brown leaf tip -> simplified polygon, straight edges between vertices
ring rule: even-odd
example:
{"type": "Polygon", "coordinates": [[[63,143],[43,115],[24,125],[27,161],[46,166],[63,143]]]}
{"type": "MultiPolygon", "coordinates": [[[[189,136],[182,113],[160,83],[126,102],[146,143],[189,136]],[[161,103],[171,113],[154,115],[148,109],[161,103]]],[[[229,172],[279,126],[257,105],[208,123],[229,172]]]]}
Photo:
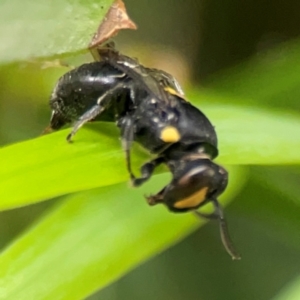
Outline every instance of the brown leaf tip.
{"type": "Polygon", "coordinates": [[[89,45],[89,48],[93,48],[102,44],[109,39],[116,35],[120,30],[125,29],[137,29],[136,25],[130,18],[127,13],[125,5],[122,0],[116,0],[111,6],[102,22],[100,24],[97,31],[93,37],[89,45]]]}

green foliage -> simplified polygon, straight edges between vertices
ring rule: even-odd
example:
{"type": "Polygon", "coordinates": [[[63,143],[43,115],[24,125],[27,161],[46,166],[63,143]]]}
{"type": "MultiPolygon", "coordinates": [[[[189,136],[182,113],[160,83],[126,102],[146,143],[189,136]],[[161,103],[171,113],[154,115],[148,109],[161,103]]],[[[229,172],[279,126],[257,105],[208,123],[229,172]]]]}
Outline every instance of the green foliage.
{"type": "Polygon", "coordinates": [[[36,226],[4,253],[0,260],[1,268],[0,273],[1,281],[4,287],[1,291],[4,299],[82,299],[98,288],[116,279],[137,264],[186,235],[195,225],[197,220],[189,216],[178,218],[166,213],[164,209],[149,210],[141,199],[141,191],[129,190],[127,184],[122,184],[75,194],[66,198],[63,204],[57,207],[36,226]]]}
{"type": "Polygon", "coordinates": [[[51,56],[81,50],[86,48],[98,26],[100,21],[104,16],[113,1],[111,0],[100,0],[102,1],[88,0],[84,1],[80,0],[55,0],[50,3],[46,0],[33,1],[29,0],[25,0],[21,2],[18,0],[11,0],[0,2],[0,38],[1,42],[0,53],[0,62],[4,63],[23,60],[44,56],[51,56]],[[22,10],[19,9],[22,4],[22,10]]]}
{"type": "MultiPolygon", "coordinates": [[[[124,155],[120,147],[120,143],[117,138],[118,132],[114,124],[91,124],[88,129],[82,129],[75,138],[75,143],[68,144],[65,139],[68,133],[69,129],[53,134],[18,144],[2,148],[0,154],[3,161],[0,173],[0,193],[2,200],[0,204],[0,209],[7,209],[29,204],[58,196],[93,188],[110,185],[126,181],[127,177],[124,160],[124,155]]],[[[285,164],[300,163],[300,138],[285,133],[295,131],[300,133],[300,119],[293,116],[289,118],[285,115],[275,114],[261,110],[252,110],[235,106],[227,106],[220,105],[212,107],[206,106],[202,107],[216,124],[219,133],[220,143],[220,161],[225,164],[262,164],[285,164]]],[[[137,147],[134,157],[140,153],[139,164],[146,158],[137,147]]]]}
{"type": "MultiPolygon", "coordinates": [[[[186,214],[180,217],[167,213],[165,207],[159,207],[151,209],[142,200],[143,192],[154,191],[167,177],[160,175],[153,179],[146,189],[129,189],[126,183],[91,190],[66,197],[64,203],[56,207],[35,226],[1,255],[0,260],[1,269],[0,274],[2,285],[1,294],[3,299],[19,299],[23,297],[27,299],[81,299],[118,278],[136,265],[180,240],[200,223],[194,216],[186,214]]],[[[231,175],[234,178],[244,174],[233,170],[231,175]]],[[[235,193],[239,186],[231,187],[228,195],[235,193]]]]}
{"type": "Polygon", "coordinates": [[[298,300],[299,298],[300,290],[299,285],[300,287],[300,278],[298,277],[297,279],[290,284],[289,285],[286,289],[282,291],[279,295],[274,298],[274,300],[287,300],[285,299],[292,300],[298,300]]]}

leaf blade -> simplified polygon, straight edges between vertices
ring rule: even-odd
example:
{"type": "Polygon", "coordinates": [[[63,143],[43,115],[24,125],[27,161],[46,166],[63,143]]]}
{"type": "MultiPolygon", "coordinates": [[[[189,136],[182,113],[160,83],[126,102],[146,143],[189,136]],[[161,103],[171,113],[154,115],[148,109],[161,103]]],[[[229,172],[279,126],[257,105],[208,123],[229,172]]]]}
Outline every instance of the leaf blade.
{"type": "MultiPolygon", "coordinates": [[[[1,287],[0,299],[18,299],[22,298],[31,299],[82,299],[97,289],[105,286],[125,273],[138,264],[180,240],[197,227],[200,223],[192,214],[170,214],[163,205],[150,209],[142,200],[143,193],[156,190],[168,178],[165,174],[155,176],[148,186],[141,189],[132,189],[129,193],[126,184],[122,184],[88,191],[69,196],[64,203],[57,208],[0,255],[0,277],[1,287]]],[[[233,181],[225,195],[227,200],[237,193],[244,183],[245,174],[241,168],[231,170],[233,181]]]]}
{"type": "Polygon", "coordinates": [[[22,1],[23,9],[20,10],[20,0],[12,0],[10,1],[1,1],[0,6],[0,38],[2,42],[0,46],[0,62],[7,62],[27,60],[33,57],[53,56],[57,54],[73,52],[87,48],[88,44],[100,21],[108,10],[113,1],[111,0],[90,0],[86,1],[74,0],[70,1],[64,0],[55,0],[50,3],[46,0],[35,2],[28,0],[22,1]]]}
{"type": "MultiPolygon", "coordinates": [[[[68,131],[64,130],[47,136],[0,149],[1,164],[0,175],[0,194],[1,198],[0,209],[8,209],[40,201],[73,192],[85,190],[96,187],[104,186],[128,181],[124,160],[124,155],[117,137],[119,133],[114,124],[99,123],[90,125],[80,131],[76,137],[74,144],[70,145],[65,140],[68,131]]],[[[203,109],[217,127],[220,141],[220,162],[227,164],[296,164],[300,163],[300,138],[296,138],[300,132],[300,118],[293,116],[285,116],[284,113],[276,114],[262,110],[250,110],[244,107],[234,106],[211,106],[205,105],[203,109]]],[[[132,156],[134,166],[140,165],[147,159],[142,150],[136,146],[132,156]]]]}

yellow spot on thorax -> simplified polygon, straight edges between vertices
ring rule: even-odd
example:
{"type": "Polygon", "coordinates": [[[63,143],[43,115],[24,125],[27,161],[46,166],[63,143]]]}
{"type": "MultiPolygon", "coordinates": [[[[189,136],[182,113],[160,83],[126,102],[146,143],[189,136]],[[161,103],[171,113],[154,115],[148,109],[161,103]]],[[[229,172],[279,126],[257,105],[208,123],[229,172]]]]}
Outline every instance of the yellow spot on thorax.
{"type": "Polygon", "coordinates": [[[185,96],[181,94],[171,87],[167,86],[169,87],[165,87],[164,90],[169,93],[169,94],[174,95],[186,101],[188,101],[183,97],[185,96]]]}
{"type": "Polygon", "coordinates": [[[174,143],[179,141],[180,139],[180,134],[178,130],[173,126],[167,126],[161,130],[160,139],[165,142],[168,143],[174,143]]]}
{"type": "Polygon", "coordinates": [[[206,187],[196,192],[190,196],[182,200],[175,203],[174,206],[176,208],[180,209],[196,207],[200,205],[206,198],[208,187],[206,187]]]}

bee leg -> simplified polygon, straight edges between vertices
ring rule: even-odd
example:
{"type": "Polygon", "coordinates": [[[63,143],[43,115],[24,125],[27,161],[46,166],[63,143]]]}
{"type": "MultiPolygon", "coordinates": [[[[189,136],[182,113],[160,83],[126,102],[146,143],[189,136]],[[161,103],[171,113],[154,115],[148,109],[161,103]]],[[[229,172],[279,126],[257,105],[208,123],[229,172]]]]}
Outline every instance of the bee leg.
{"type": "Polygon", "coordinates": [[[132,171],[131,166],[131,158],[130,151],[134,137],[134,131],[133,120],[131,116],[128,115],[124,117],[119,121],[119,125],[121,129],[121,137],[122,147],[125,152],[126,160],[126,166],[130,176],[131,181],[135,180],[135,176],[132,171]]]}
{"type": "Polygon", "coordinates": [[[219,203],[217,199],[213,199],[211,200],[214,206],[215,210],[212,214],[208,214],[202,213],[198,211],[194,211],[195,214],[199,217],[211,220],[218,220],[220,229],[221,239],[224,246],[229,255],[231,256],[233,260],[238,260],[241,258],[237,251],[235,249],[229,234],[227,223],[224,216],[223,210],[219,203]]]}
{"type": "Polygon", "coordinates": [[[164,203],[164,193],[166,189],[166,187],[164,187],[163,189],[162,187],[162,191],[161,189],[157,194],[153,195],[145,196],[147,203],[151,206],[153,206],[157,204],[161,204],[164,203]]]}
{"type": "Polygon", "coordinates": [[[82,126],[86,123],[90,121],[99,115],[104,109],[105,108],[101,106],[97,104],[98,105],[95,105],[90,109],[87,111],[74,123],[72,131],[68,134],[67,139],[68,142],[72,142],[72,138],[82,126]]]}
{"type": "Polygon", "coordinates": [[[142,166],[140,170],[141,172],[141,177],[137,178],[134,178],[132,181],[133,186],[137,187],[138,186],[139,186],[149,179],[152,175],[156,167],[165,161],[166,160],[162,157],[157,157],[157,158],[150,161],[146,163],[142,166]]]}

